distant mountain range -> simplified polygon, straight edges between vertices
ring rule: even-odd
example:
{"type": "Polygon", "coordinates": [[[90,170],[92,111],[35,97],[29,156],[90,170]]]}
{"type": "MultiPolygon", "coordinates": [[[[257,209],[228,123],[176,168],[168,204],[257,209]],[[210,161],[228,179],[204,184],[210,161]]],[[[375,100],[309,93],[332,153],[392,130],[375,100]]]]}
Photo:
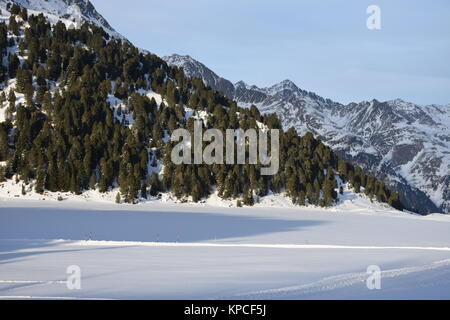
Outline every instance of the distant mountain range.
{"type": "Polygon", "coordinates": [[[404,101],[400,99],[384,102],[375,100],[345,105],[319,96],[314,93],[300,89],[291,80],[286,80],[266,89],[248,85],[242,81],[234,83],[219,76],[203,64],[190,57],[175,54],[164,58],[168,64],[184,68],[187,76],[200,78],[215,90],[221,91],[227,96],[234,99],[242,106],[256,105],[262,113],[276,113],[282,121],[285,128],[293,127],[301,134],[311,131],[347,160],[354,162],[374,174],[403,195],[405,204],[419,213],[437,212],[450,213],[450,106],[430,105],[422,106],[404,101]]]}

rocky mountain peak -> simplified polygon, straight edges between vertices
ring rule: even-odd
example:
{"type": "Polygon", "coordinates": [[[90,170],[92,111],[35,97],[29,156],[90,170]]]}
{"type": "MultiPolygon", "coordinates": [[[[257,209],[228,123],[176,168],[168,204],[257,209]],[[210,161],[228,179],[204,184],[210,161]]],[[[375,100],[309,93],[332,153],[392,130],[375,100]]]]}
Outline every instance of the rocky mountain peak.
{"type": "Polygon", "coordinates": [[[170,65],[184,68],[185,75],[189,77],[202,77],[203,75],[207,75],[210,77],[215,77],[219,78],[214,72],[209,69],[204,65],[196,60],[194,60],[190,55],[184,55],[175,54],[163,57],[163,59],[170,65]]]}
{"type": "Polygon", "coordinates": [[[124,39],[120,34],[115,31],[104,17],[99,13],[97,11],[93,5],[89,0],[0,0],[0,4],[3,6],[14,3],[31,11],[38,13],[42,13],[50,18],[62,19],[72,23],[77,27],[84,22],[91,22],[103,28],[111,35],[115,37],[124,39]]]}
{"type": "Polygon", "coordinates": [[[275,92],[282,90],[289,90],[294,91],[298,90],[298,88],[294,82],[288,79],[286,79],[276,84],[269,88],[267,89],[272,90],[275,92]]]}
{"type": "Polygon", "coordinates": [[[265,90],[269,95],[277,97],[283,99],[287,99],[293,97],[297,97],[302,95],[300,90],[295,83],[288,79],[286,79],[270,87],[265,89],[265,90]]]}
{"type": "Polygon", "coordinates": [[[188,55],[184,55],[174,54],[172,55],[163,57],[167,64],[174,66],[181,67],[184,69],[184,72],[187,77],[194,77],[202,79],[205,84],[210,86],[216,90],[223,92],[227,96],[233,96],[235,91],[233,83],[223,78],[218,76],[217,74],[200,62],[194,59],[188,55]]]}

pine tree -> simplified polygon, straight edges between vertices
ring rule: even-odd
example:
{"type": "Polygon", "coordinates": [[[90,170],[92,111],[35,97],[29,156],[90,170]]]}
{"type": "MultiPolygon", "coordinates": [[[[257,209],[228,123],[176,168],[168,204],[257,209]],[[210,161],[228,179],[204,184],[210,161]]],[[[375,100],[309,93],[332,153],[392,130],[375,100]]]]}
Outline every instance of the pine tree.
{"type": "Polygon", "coordinates": [[[14,92],[15,91],[11,89],[9,92],[8,99],[9,105],[9,109],[10,107],[11,112],[15,112],[16,108],[16,96],[14,92]]]}
{"type": "Polygon", "coordinates": [[[166,96],[167,94],[167,102],[169,106],[170,107],[174,107],[177,102],[177,98],[176,89],[174,84],[173,81],[169,80],[167,83],[166,96]]]}
{"type": "Polygon", "coordinates": [[[154,197],[158,195],[158,193],[162,191],[158,175],[157,173],[153,173],[151,177],[151,184],[150,191],[150,195],[154,197]]]}
{"type": "Polygon", "coordinates": [[[297,195],[297,179],[295,175],[290,175],[286,183],[286,191],[288,195],[289,196],[293,197],[297,195]]]}
{"type": "Polygon", "coordinates": [[[20,12],[20,14],[21,18],[25,21],[28,21],[28,12],[26,8],[22,8],[20,12]]]}
{"type": "Polygon", "coordinates": [[[0,125],[0,161],[6,161],[8,157],[9,150],[8,131],[7,127],[2,123],[0,125]]]}
{"type": "Polygon", "coordinates": [[[9,21],[9,29],[15,36],[19,36],[20,34],[19,30],[19,26],[16,19],[15,15],[11,15],[9,21]]]}
{"type": "Polygon", "coordinates": [[[305,206],[306,200],[306,195],[304,191],[302,189],[299,193],[299,195],[297,203],[301,206],[305,206]]]}
{"type": "Polygon", "coordinates": [[[143,185],[142,183],[141,192],[141,197],[145,199],[149,198],[148,197],[147,185],[144,183],[143,185]]]}
{"type": "Polygon", "coordinates": [[[41,168],[38,169],[37,176],[35,186],[35,192],[41,194],[44,192],[45,178],[45,171],[41,168]]]}
{"type": "Polygon", "coordinates": [[[254,105],[252,105],[250,109],[250,113],[253,118],[258,121],[261,121],[261,115],[259,109],[254,105]]]}
{"type": "Polygon", "coordinates": [[[116,203],[119,204],[121,203],[121,199],[120,192],[117,192],[115,200],[116,203]]]}
{"type": "Polygon", "coordinates": [[[33,89],[32,84],[32,78],[31,74],[28,70],[24,69],[19,69],[17,72],[17,85],[16,87],[18,92],[26,94],[30,94],[30,90],[32,92],[33,89]]]}
{"type": "Polygon", "coordinates": [[[169,132],[172,133],[177,129],[177,125],[176,118],[173,114],[171,114],[169,119],[168,126],[169,132]]]}
{"type": "Polygon", "coordinates": [[[354,187],[355,194],[356,193],[360,193],[361,191],[361,186],[359,182],[355,182],[354,187]]]}
{"type": "Polygon", "coordinates": [[[252,206],[254,205],[254,201],[253,196],[251,189],[247,186],[244,187],[243,198],[243,203],[248,206],[252,206]]]}
{"type": "Polygon", "coordinates": [[[314,183],[314,190],[313,199],[313,203],[317,205],[318,203],[319,205],[320,196],[321,192],[321,188],[320,184],[318,180],[315,180],[314,183]]]}
{"type": "Polygon", "coordinates": [[[309,204],[315,204],[314,200],[314,196],[313,187],[311,183],[309,181],[306,185],[306,191],[307,197],[309,204]]]}
{"type": "Polygon", "coordinates": [[[0,167],[0,182],[4,182],[6,178],[5,175],[5,167],[1,166],[0,167]]]}
{"type": "Polygon", "coordinates": [[[95,190],[95,187],[97,183],[97,178],[95,172],[92,172],[92,173],[89,179],[89,189],[94,190],[95,190]]]}
{"type": "Polygon", "coordinates": [[[2,91],[0,95],[0,107],[3,107],[3,104],[7,101],[7,97],[6,96],[5,91],[2,91]]]}
{"type": "Polygon", "coordinates": [[[324,206],[331,206],[333,202],[336,197],[335,192],[332,181],[328,180],[325,180],[323,191],[324,195],[323,200],[324,206]]]}
{"type": "Polygon", "coordinates": [[[10,11],[12,15],[16,15],[20,14],[21,10],[21,7],[15,3],[13,3],[10,9],[10,11]]]}
{"type": "Polygon", "coordinates": [[[18,57],[15,53],[11,54],[10,54],[8,58],[8,73],[10,78],[15,78],[17,73],[17,71],[20,65],[20,61],[18,57]]]}
{"type": "Polygon", "coordinates": [[[180,199],[184,196],[184,191],[185,179],[183,169],[181,165],[176,167],[175,172],[172,183],[172,191],[176,197],[180,199]]]}
{"type": "Polygon", "coordinates": [[[388,200],[388,204],[397,209],[401,211],[402,209],[403,211],[404,207],[400,199],[400,197],[398,193],[397,192],[393,192],[390,196],[388,200]]]}

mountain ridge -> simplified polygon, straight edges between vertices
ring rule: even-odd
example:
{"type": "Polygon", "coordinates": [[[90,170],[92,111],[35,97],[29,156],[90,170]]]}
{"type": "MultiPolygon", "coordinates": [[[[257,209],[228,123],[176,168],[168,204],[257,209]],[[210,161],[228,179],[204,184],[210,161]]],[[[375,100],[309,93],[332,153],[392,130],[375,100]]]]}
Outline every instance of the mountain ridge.
{"type": "Polygon", "coordinates": [[[42,13],[51,18],[53,17],[62,20],[66,20],[69,25],[73,24],[73,27],[79,27],[84,22],[90,22],[105,29],[106,32],[111,36],[125,40],[125,38],[116,31],[109,23],[96,9],[92,3],[88,0],[0,0],[0,4],[5,7],[8,5],[16,4],[30,11],[30,13],[36,12],[37,13],[42,13]]]}
{"type": "MultiPolygon", "coordinates": [[[[234,99],[241,105],[249,107],[254,104],[264,113],[276,112],[280,116],[285,128],[294,127],[301,135],[310,130],[346,159],[355,162],[372,172],[402,193],[407,203],[416,210],[422,213],[439,211],[446,213],[450,212],[450,148],[448,143],[450,139],[450,132],[444,123],[450,123],[450,105],[418,105],[399,98],[382,102],[374,99],[357,103],[342,104],[301,89],[290,80],[284,80],[270,87],[262,88],[240,81],[230,86],[231,82],[219,76],[199,61],[189,57],[189,67],[186,73],[192,77],[199,77],[214,89],[222,92],[228,97],[234,99]]],[[[162,58],[169,64],[185,68],[183,56],[178,55],[175,63],[171,56],[162,58]]]]}

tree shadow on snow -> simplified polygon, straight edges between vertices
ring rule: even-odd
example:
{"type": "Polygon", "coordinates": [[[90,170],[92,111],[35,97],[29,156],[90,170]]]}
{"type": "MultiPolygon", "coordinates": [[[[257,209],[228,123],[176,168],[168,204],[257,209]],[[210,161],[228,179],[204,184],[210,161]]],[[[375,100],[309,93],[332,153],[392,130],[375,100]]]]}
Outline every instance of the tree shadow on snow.
{"type": "MultiPolygon", "coordinates": [[[[112,250],[122,248],[124,246],[100,247],[90,248],[90,247],[75,249],[64,249],[64,247],[57,247],[61,243],[50,240],[6,240],[0,239],[0,266],[2,265],[20,261],[25,259],[28,257],[33,256],[50,254],[71,253],[83,251],[83,252],[92,250],[96,251],[101,250],[112,250]]],[[[64,242],[64,244],[70,244],[70,240],[69,242],[64,242]]]]}
{"type": "Polygon", "coordinates": [[[95,240],[122,241],[163,242],[193,242],[221,240],[297,230],[308,228],[329,222],[314,220],[293,220],[220,214],[216,213],[140,211],[88,210],[59,209],[9,208],[0,213],[0,239],[51,239],[84,240],[88,238],[95,240]]]}

